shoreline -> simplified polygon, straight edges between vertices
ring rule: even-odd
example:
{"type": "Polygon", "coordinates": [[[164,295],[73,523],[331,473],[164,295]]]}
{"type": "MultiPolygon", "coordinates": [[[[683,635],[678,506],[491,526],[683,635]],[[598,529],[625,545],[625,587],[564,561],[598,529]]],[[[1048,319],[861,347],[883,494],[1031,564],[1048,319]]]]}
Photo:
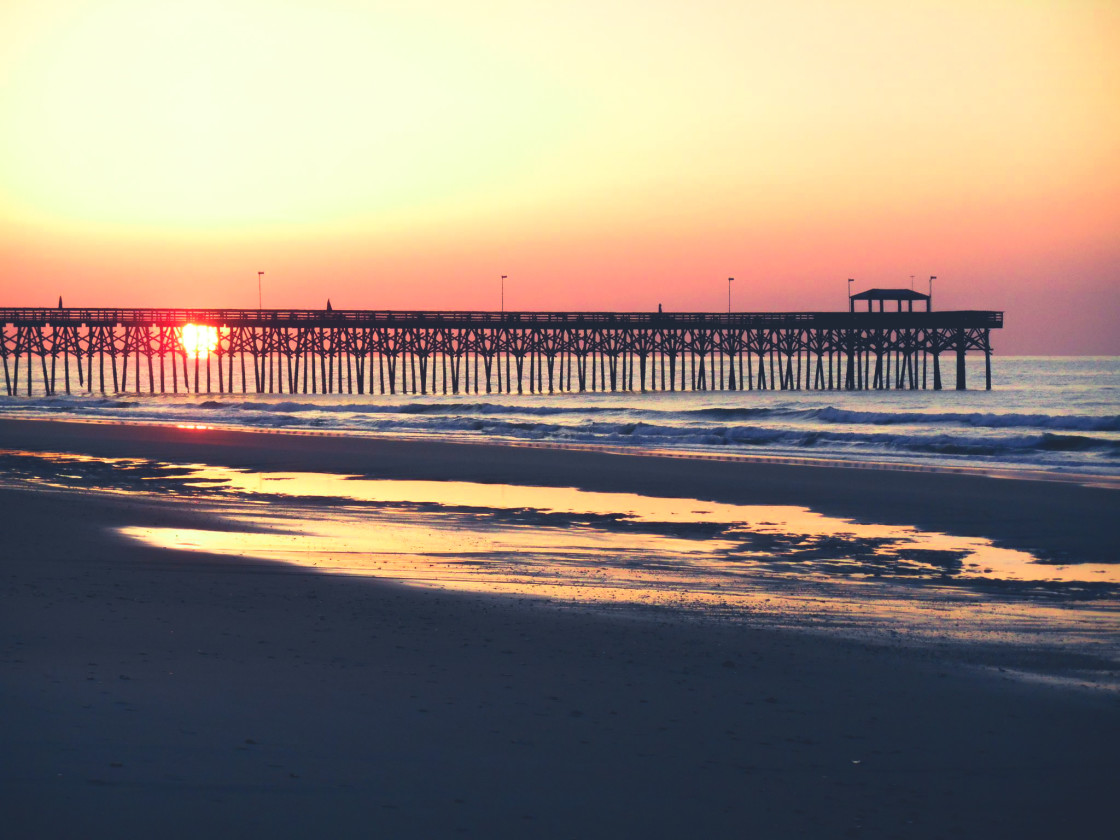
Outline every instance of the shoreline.
{"type": "Polygon", "coordinates": [[[1120,477],[1091,473],[1023,467],[923,463],[919,461],[881,460],[870,458],[817,457],[788,454],[769,454],[750,452],[723,452],[694,449],[639,449],[611,444],[537,441],[514,439],[495,441],[481,441],[451,432],[441,436],[360,430],[303,429],[258,427],[248,425],[95,418],[58,418],[47,415],[15,418],[0,418],[0,424],[11,422],[87,424],[98,426],[148,426],[158,428],[200,431],[225,431],[249,434],[354,439],[422,444],[436,442],[451,445],[486,446],[583,452],[636,457],[674,458],[688,460],[842,468],[894,472],[936,473],[1016,480],[1073,484],[1104,489],[1120,489],[1120,477]]]}
{"type": "Polygon", "coordinates": [[[608,492],[638,491],[646,495],[743,504],[796,505],[855,521],[919,527],[926,530],[990,539],[999,546],[1028,551],[1046,561],[1120,563],[1111,535],[1120,488],[1035,480],[1031,477],[884,468],[869,465],[788,463],[763,459],[724,459],[567,448],[369,437],[277,431],[241,431],[217,427],[187,428],[141,423],[0,419],[0,440],[8,450],[55,451],[104,457],[132,457],[183,463],[206,463],[238,469],[328,473],[378,478],[467,481],[559,487],[608,492]]]}

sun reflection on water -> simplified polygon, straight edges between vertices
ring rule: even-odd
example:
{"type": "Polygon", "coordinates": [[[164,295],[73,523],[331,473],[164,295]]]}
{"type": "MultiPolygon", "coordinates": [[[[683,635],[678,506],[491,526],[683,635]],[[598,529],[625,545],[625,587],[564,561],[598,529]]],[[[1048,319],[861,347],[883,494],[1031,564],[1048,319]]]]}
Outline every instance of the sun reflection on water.
{"type": "Polygon", "coordinates": [[[1120,564],[1043,563],[1029,553],[995,546],[987,539],[924,531],[913,527],[859,522],[828,516],[804,507],[747,505],[565,488],[444,481],[377,479],[334,474],[251,471],[197,464],[176,465],[135,459],[96,458],[74,454],[1,451],[9,474],[53,486],[73,485],[130,492],[158,487],[175,493],[272,503],[267,510],[256,505],[240,519],[247,533],[238,538],[225,528],[208,539],[205,531],[193,532],[197,544],[180,545],[157,529],[143,529],[150,539],[169,546],[224,552],[231,540],[244,539],[237,553],[285,551],[278,544],[262,542],[261,524],[274,536],[280,521],[286,540],[313,533],[318,541],[347,539],[348,572],[362,569],[361,555],[406,554],[441,556],[475,553],[512,555],[531,553],[574,558],[592,566],[609,565],[614,557],[648,554],[671,566],[699,559],[726,572],[854,579],[914,578],[943,581],[984,580],[1011,582],[1120,584],[1120,564]],[[301,526],[296,535],[285,529],[294,520],[301,526]]]}
{"type": "MultiPolygon", "coordinates": [[[[469,520],[461,512],[441,538],[435,512],[466,511],[520,513],[519,522],[535,524],[535,538],[551,551],[604,549],[609,545],[620,551],[646,550],[683,555],[701,554],[714,562],[800,562],[799,575],[812,570],[815,561],[828,561],[834,574],[838,564],[850,563],[849,574],[874,578],[891,571],[913,574],[924,566],[929,576],[1019,581],[1120,583],[1120,566],[1097,564],[1045,565],[1028,553],[994,546],[989,540],[924,531],[911,527],[863,523],[827,516],[804,507],[725,504],[694,499],[668,498],[564,488],[443,481],[410,481],[308,473],[262,473],[203,467],[188,479],[223,484],[233,492],[279,495],[299,499],[335,499],[384,505],[426,506],[424,538],[416,542],[417,552],[461,552],[465,530],[490,534],[491,550],[524,550],[527,546],[513,544],[526,539],[507,529],[496,533],[482,519],[469,520]],[[549,518],[583,517],[582,531],[571,527],[571,519],[550,523],[549,518]],[[887,565],[864,561],[887,558],[887,565]],[[711,526],[696,531],[686,526],[711,526]]],[[[394,526],[399,539],[409,540],[410,521],[404,520],[394,526]]],[[[340,510],[314,520],[319,523],[338,518],[340,510]]]]}
{"type": "Polygon", "coordinates": [[[281,560],[327,570],[442,583],[463,588],[585,598],[588,586],[617,600],[623,591],[648,602],[714,592],[721,599],[750,597],[775,580],[827,583],[869,581],[1067,583],[1120,583],[1120,567],[1097,564],[1044,565],[1025,552],[996,547],[989,540],[837,519],[802,507],[743,505],[562,488],[431,481],[376,480],[328,474],[246,472],[202,466],[184,478],[185,484],[215,488],[246,498],[285,498],[301,502],[298,515],[275,519],[256,507],[240,519],[244,532],[143,528],[124,529],[129,536],[166,547],[281,560]]]}
{"type": "MultiPolygon", "coordinates": [[[[996,548],[985,541],[832,519],[801,508],[711,505],[693,500],[650,499],[646,509],[629,499],[630,519],[593,523],[541,524],[542,509],[505,507],[512,519],[479,505],[505,495],[509,504],[554,498],[558,507],[586,515],[596,509],[594,494],[548,488],[482,486],[472,508],[424,507],[394,501],[377,508],[340,504],[274,513],[254,507],[224,519],[234,530],[133,527],[120,529],[123,535],[158,547],[278,561],[327,572],[378,578],[418,587],[543,599],[558,603],[634,608],[653,607],[749,620],[760,625],[898,634],[895,638],[1067,645],[1111,656],[1118,630],[1115,600],[1071,605],[1044,600],[1002,598],[996,593],[959,586],[971,577],[982,587],[999,566],[1027,581],[1062,577],[1061,570],[1033,563],[1030,555],[996,548]],[[904,552],[937,551],[937,561],[900,575],[867,572],[865,553],[877,554],[888,568],[904,552]],[[686,532],[694,524],[725,524],[716,513],[734,507],[736,524],[715,538],[686,532]],[[784,537],[784,548],[742,550],[744,532],[784,537]],[[953,576],[941,572],[945,551],[964,555],[960,572],[953,576]],[[658,516],[672,512],[679,531],[658,516]]],[[[438,482],[364,482],[355,495],[395,500],[407,495],[430,500],[439,495],[438,482]],[[403,494],[402,483],[420,494],[403,494]]],[[[260,479],[296,488],[302,477],[273,475],[260,479]]],[[[450,488],[446,500],[466,501],[467,486],[450,488]]],[[[334,477],[315,476],[309,482],[335,491],[334,477]]]]}

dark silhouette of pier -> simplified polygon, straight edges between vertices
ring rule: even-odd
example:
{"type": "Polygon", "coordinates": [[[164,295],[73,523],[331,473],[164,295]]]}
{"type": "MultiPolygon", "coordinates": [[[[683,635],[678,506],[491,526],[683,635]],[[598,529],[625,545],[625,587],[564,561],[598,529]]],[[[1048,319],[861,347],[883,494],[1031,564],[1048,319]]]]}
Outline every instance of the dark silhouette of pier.
{"type": "Polygon", "coordinates": [[[942,389],[941,355],[955,354],[957,390],[966,388],[965,356],[970,350],[985,354],[985,386],[991,389],[991,330],[1003,327],[1002,311],[883,311],[879,311],[760,313],[585,312],[473,312],[328,310],[0,308],[0,351],[7,394],[94,392],[107,393],[445,393],[630,391],[942,389]],[[213,346],[204,353],[193,353],[189,326],[209,328],[213,346]]]}

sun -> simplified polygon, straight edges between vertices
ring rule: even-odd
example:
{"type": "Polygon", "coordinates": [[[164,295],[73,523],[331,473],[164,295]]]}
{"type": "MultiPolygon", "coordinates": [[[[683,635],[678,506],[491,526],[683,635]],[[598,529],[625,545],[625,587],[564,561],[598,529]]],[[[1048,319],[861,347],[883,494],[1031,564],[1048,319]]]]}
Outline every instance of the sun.
{"type": "Polygon", "coordinates": [[[216,348],[218,341],[218,332],[216,327],[191,324],[186,324],[182,329],[182,345],[187,355],[192,358],[205,358],[216,348]]]}

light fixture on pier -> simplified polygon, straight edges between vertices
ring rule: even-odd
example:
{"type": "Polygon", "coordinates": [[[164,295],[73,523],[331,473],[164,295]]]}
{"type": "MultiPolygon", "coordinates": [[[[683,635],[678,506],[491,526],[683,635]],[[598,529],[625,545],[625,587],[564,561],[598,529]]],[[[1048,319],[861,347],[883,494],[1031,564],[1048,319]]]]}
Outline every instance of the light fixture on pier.
{"type": "Polygon", "coordinates": [[[263,308],[262,303],[262,292],[261,279],[263,275],[264,271],[258,271],[258,308],[259,310],[263,308]]]}
{"type": "Polygon", "coordinates": [[[504,282],[507,278],[507,275],[501,275],[501,312],[504,316],[504,282]]]}
{"type": "Polygon", "coordinates": [[[732,310],[731,303],[731,285],[734,279],[733,277],[728,277],[728,314],[730,315],[732,310]]]}

